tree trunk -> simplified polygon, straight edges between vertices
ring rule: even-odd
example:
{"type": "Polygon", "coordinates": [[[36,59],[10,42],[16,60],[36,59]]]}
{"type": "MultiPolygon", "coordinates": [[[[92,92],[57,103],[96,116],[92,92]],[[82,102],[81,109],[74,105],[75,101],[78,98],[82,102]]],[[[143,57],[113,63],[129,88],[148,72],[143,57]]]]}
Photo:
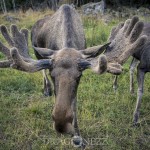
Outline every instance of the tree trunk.
{"type": "Polygon", "coordinates": [[[104,4],[104,8],[105,10],[107,6],[106,5],[106,0],[103,0],[104,4]]]}
{"type": "Polygon", "coordinates": [[[55,11],[57,10],[57,8],[59,0],[47,0],[47,4],[49,8],[55,11]]]}
{"type": "Polygon", "coordinates": [[[83,4],[83,0],[74,0],[74,5],[78,7],[79,7],[83,4]]]}
{"type": "Polygon", "coordinates": [[[1,9],[4,14],[4,10],[2,1],[0,2],[1,4],[1,9]]]}
{"type": "Polygon", "coordinates": [[[7,13],[6,4],[5,5],[5,0],[3,0],[3,3],[4,13],[7,13]]]}
{"type": "Polygon", "coordinates": [[[12,0],[14,12],[16,13],[15,0],[12,0]]]}

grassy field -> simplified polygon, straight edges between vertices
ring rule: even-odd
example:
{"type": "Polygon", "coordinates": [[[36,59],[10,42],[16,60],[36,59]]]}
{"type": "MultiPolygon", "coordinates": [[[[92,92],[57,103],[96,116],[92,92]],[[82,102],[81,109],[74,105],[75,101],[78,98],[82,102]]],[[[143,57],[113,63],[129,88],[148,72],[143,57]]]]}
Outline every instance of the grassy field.
{"type": "MultiPolygon", "coordinates": [[[[100,76],[94,74],[88,70],[84,72],[78,91],[78,115],[79,125],[82,137],[88,142],[87,150],[150,150],[150,101],[149,103],[150,95],[150,76],[147,75],[145,81],[145,87],[140,118],[140,123],[138,127],[132,127],[132,115],[135,107],[136,99],[136,94],[131,96],[129,92],[129,61],[124,67],[124,72],[119,78],[119,87],[116,93],[112,89],[113,76],[110,74],[104,74],[100,76]]],[[[73,150],[77,149],[72,146],[70,137],[66,135],[57,135],[53,128],[53,124],[51,116],[54,104],[54,96],[50,97],[44,97],[42,93],[43,83],[42,74],[41,72],[30,74],[11,69],[0,69],[0,150],[73,150]]],[[[106,42],[112,26],[119,22],[118,20],[113,20],[107,25],[99,20],[85,17],[83,19],[87,42],[88,47],[89,46],[100,44],[106,42]]],[[[25,27],[30,29],[34,23],[45,15],[53,13],[48,11],[42,12],[32,12],[28,11],[25,15],[20,12],[11,15],[19,17],[21,21],[17,23],[19,27],[25,27]]],[[[0,15],[0,24],[11,25],[4,20],[4,15],[0,15]]],[[[5,42],[1,35],[0,37],[1,41],[5,42]]],[[[3,58],[2,54],[0,58],[3,58]]],[[[137,90],[137,83],[136,88],[137,90]]]]}

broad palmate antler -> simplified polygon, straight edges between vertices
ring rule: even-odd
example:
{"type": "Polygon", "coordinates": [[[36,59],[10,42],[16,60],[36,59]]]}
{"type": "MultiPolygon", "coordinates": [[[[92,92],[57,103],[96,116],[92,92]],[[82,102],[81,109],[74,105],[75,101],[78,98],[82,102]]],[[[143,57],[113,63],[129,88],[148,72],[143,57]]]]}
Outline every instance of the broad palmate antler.
{"type": "Polygon", "coordinates": [[[144,25],[144,23],[140,21],[139,20],[136,16],[131,19],[126,20],[125,23],[121,23],[116,27],[113,28],[110,35],[109,40],[111,43],[107,49],[104,54],[106,55],[108,63],[108,67],[107,72],[114,74],[120,74],[122,71],[122,66],[132,54],[136,52],[136,50],[137,50],[144,45],[147,39],[147,36],[145,35],[140,36],[140,35],[142,32],[144,25]]]}
{"type": "Polygon", "coordinates": [[[38,71],[42,69],[48,68],[48,66],[51,66],[51,61],[50,59],[38,60],[34,60],[29,56],[28,43],[28,31],[27,29],[23,29],[19,31],[16,25],[12,25],[11,28],[11,32],[12,36],[9,34],[7,28],[3,25],[0,26],[1,32],[2,34],[8,43],[11,48],[10,49],[8,48],[0,42],[0,50],[7,58],[7,60],[1,61],[0,62],[0,68],[12,67],[16,69],[28,72],[33,72],[38,71]]]}

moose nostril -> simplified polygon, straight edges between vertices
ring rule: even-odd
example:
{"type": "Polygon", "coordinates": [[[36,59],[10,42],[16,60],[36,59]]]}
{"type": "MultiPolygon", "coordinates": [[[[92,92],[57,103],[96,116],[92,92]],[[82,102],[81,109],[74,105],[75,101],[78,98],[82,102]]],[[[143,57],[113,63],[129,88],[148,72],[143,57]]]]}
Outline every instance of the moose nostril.
{"type": "Polygon", "coordinates": [[[55,127],[56,131],[60,133],[64,133],[64,131],[65,133],[64,126],[60,124],[61,125],[55,125],[55,127]]]}

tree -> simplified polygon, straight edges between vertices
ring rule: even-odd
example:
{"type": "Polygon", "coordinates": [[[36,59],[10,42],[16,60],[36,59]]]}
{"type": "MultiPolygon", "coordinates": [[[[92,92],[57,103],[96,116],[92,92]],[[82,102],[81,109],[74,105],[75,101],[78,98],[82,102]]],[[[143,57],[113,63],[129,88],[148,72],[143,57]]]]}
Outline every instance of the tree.
{"type": "Polygon", "coordinates": [[[0,1],[1,7],[2,12],[4,13],[3,5],[2,1],[0,1]]]}
{"type": "Polygon", "coordinates": [[[5,0],[2,0],[3,9],[3,13],[7,13],[6,4],[5,5],[5,0]]]}
{"type": "Polygon", "coordinates": [[[55,11],[56,11],[58,6],[59,0],[47,0],[47,4],[49,8],[55,11]]]}
{"type": "Polygon", "coordinates": [[[16,12],[15,0],[12,0],[12,1],[14,12],[16,12]]]}

